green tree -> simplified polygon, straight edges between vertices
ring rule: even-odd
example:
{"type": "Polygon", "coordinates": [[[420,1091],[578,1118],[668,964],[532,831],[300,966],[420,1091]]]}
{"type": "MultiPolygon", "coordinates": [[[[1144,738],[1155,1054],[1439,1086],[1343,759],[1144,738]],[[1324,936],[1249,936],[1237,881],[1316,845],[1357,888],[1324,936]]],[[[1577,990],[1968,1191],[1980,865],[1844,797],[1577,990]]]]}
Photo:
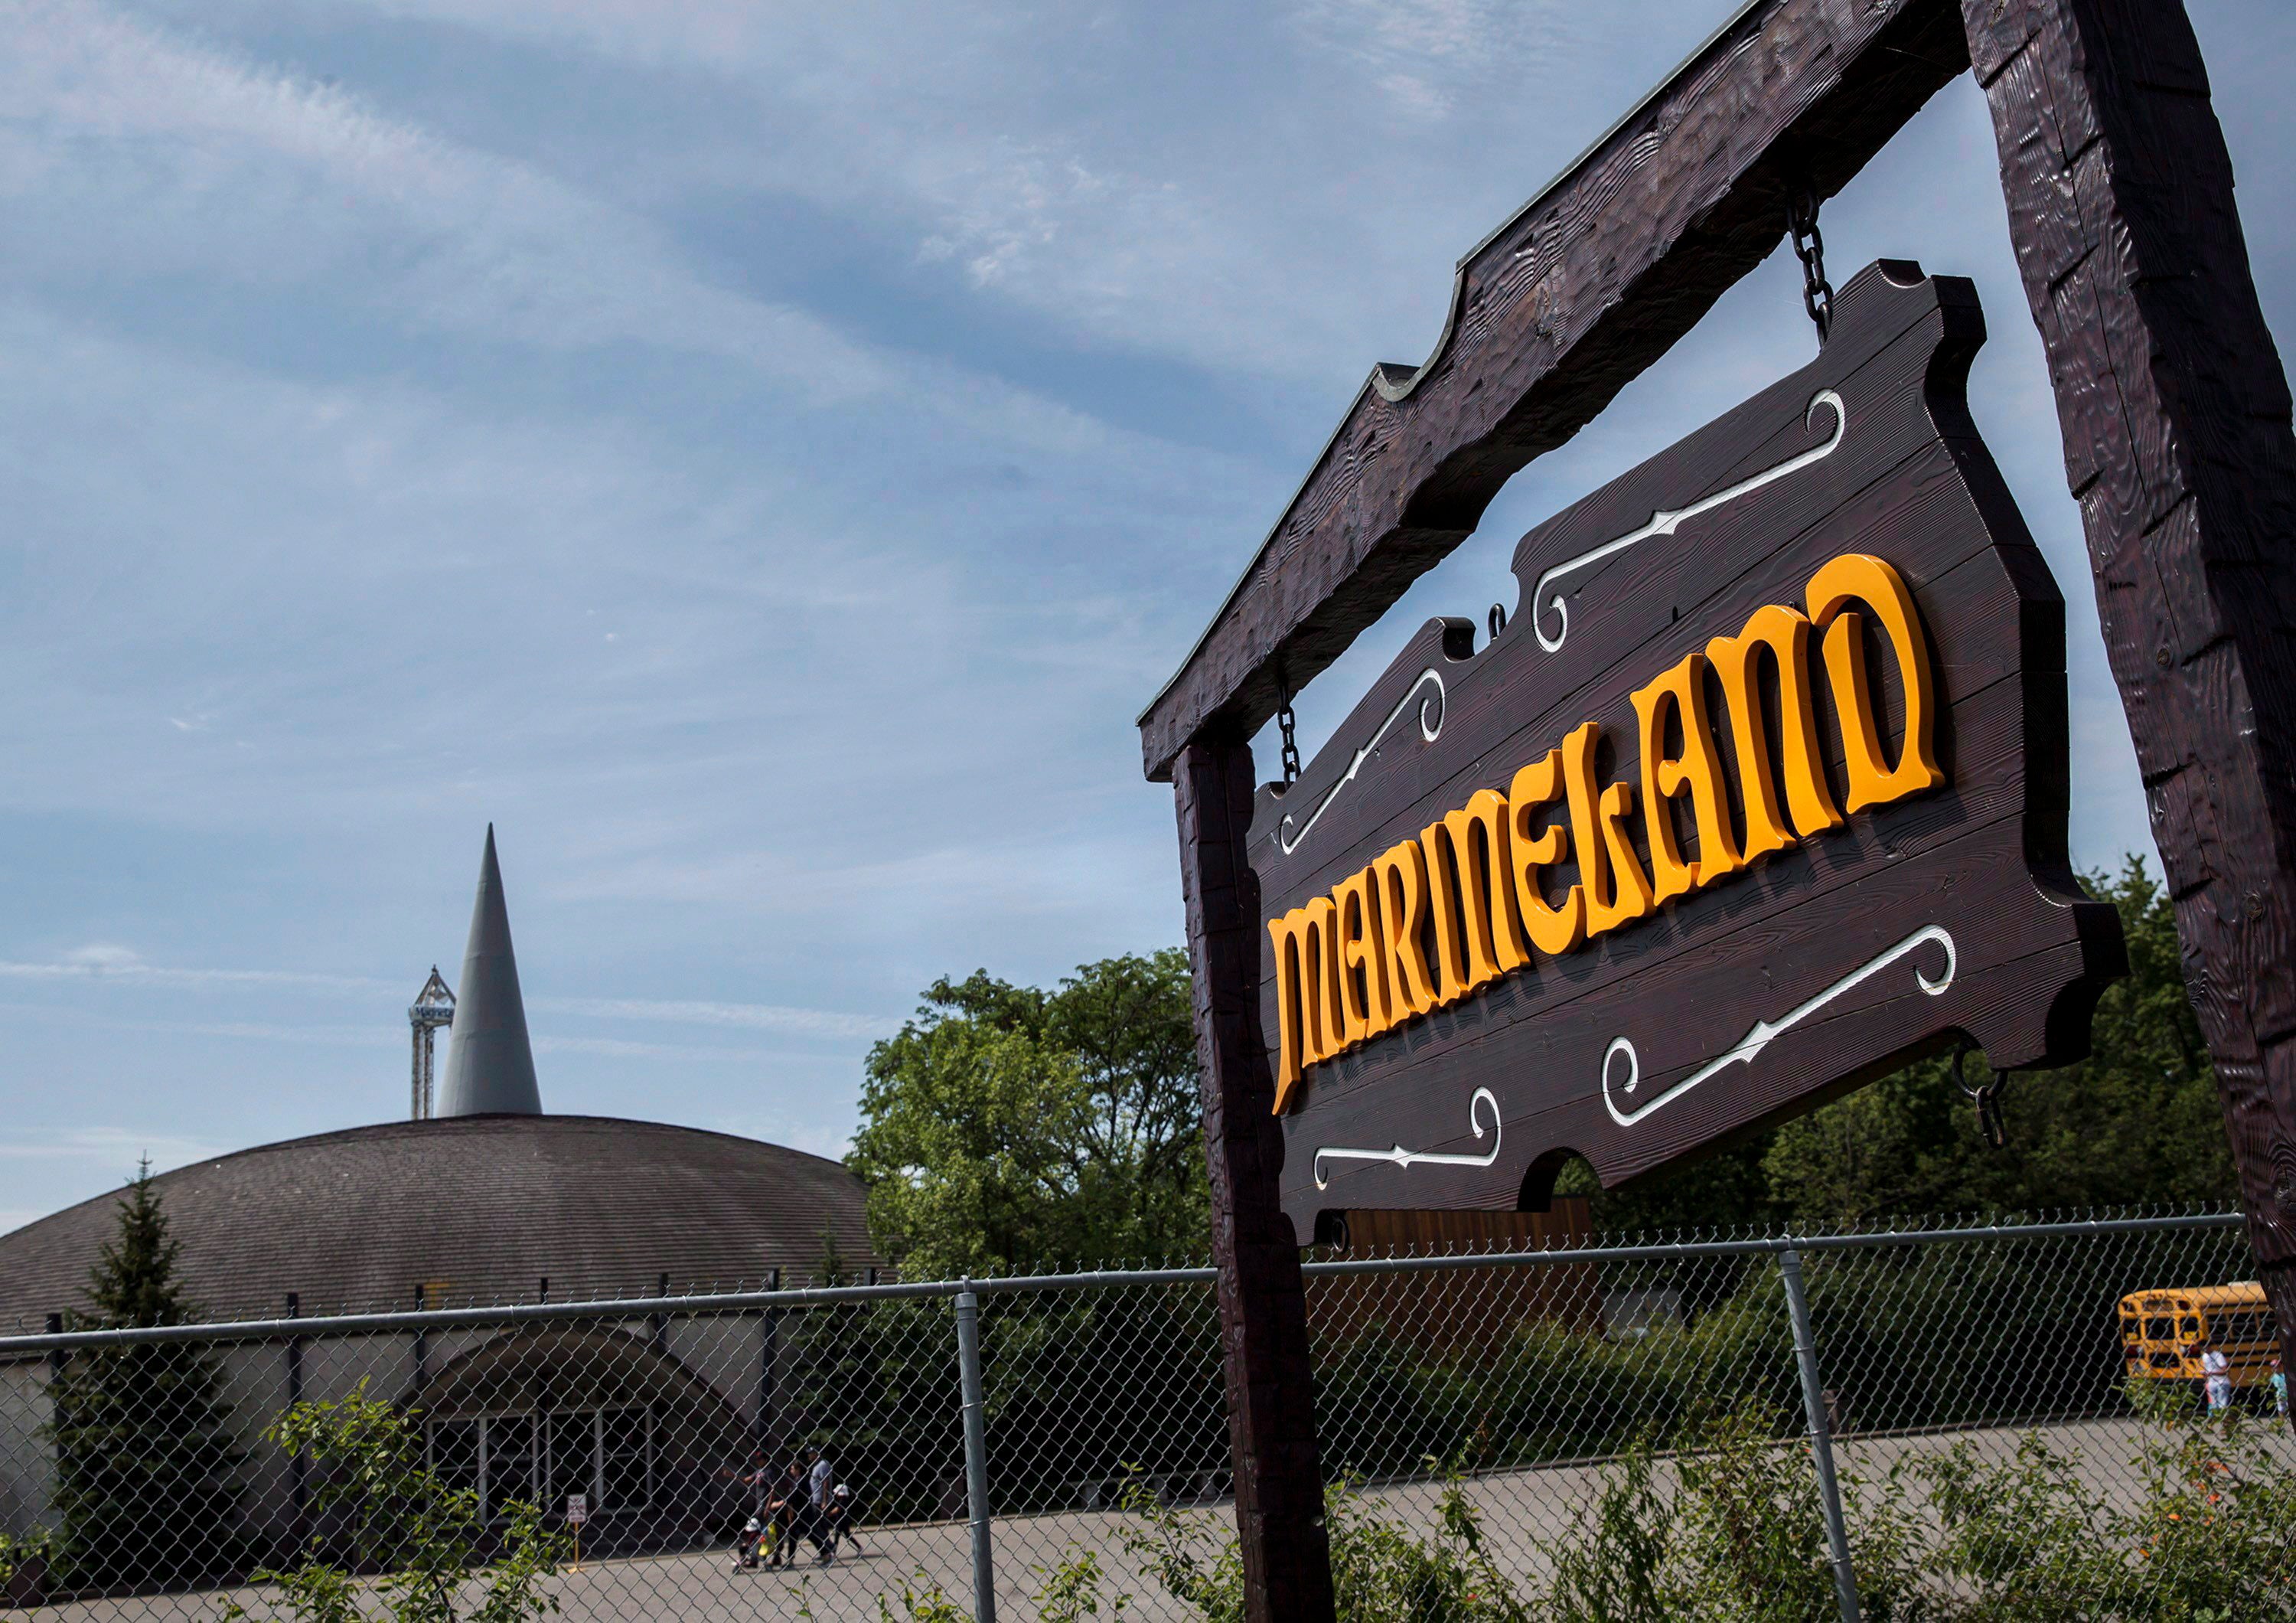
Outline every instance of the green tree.
{"type": "Polygon", "coordinates": [[[873,1049],[866,1062],[862,1120],[847,1163],[868,1185],[872,1239],[881,1254],[916,1273],[984,1272],[1128,1257],[1163,1257],[1201,1251],[1208,1216],[1187,959],[1170,949],[1086,964],[1053,991],[1014,985],[980,970],[960,983],[942,978],[927,990],[917,1017],[873,1049]]]}
{"type": "MultiPolygon", "coordinates": [[[[215,1366],[193,1343],[157,1341],[73,1352],[50,1387],[53,1415],[45,1432],[55,1448],[58,1576],[74,1585],[191,1581],[215,1576],[231,1563],[240,1494],[230,1415],[215,1366]]],[[[118,1238],[103,1246],[90,1277],[88,1313],[73,1315],[74,1328],[138,1328],[195,1322],[199,1315],[176,1284],[181,1244],[172,1237],[146,1161],[119,1204],[118,1238]]]]}

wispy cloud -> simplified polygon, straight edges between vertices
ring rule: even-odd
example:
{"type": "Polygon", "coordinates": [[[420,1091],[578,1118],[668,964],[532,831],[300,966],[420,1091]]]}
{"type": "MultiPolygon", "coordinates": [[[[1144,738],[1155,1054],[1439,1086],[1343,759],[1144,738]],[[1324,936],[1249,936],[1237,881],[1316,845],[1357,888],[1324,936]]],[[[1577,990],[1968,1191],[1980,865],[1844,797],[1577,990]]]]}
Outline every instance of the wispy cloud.
{"type": "MultiPolygon", "coordinates": [[[[670,358],[707,357],[736,364],[787,392],[804,409],[898,408],[964,424],[967,434],[1044,451],[1105,434],[1104,425],[988,370],[951,367],[847,331],[808,308],[715,275],[648,210],[537,160],[471,146],[351,91],[91,0],[29,0],[0,56],[0,194],[24,223],[0,248],[0,261],[36,284],[68,286],[118,276],[121,265],[234,285],[250,297],[287,292],[360,303],[401,328],[559,354],[636,345],[670,358]]],[[[1103,186],[1075,153],[1015,152],[992,139],[950,227],[986,243],[967,260],[1006,268],[1065,216],[1052,206],[1059,196],[1153,198],[1162,186],[1103,186]]],[[[1108,273],[1112,251],[1134,260],[1186,226],[1178,218],[1135,218],[1088,244],[1108,273]]],[[[772,82],[785,95],[808,94],[813,81],[789,81],[775,54],[772,82]]],[[[808,172],[804,157],[783,157],[791,179],[808,172]]],[[[883,156],[914,149],[897,137],[883,156]]]]}
{"type": "Polygon", "coordinates": [[[225,274],[257,288],[334,276],[346,292],[385,299],[396,317],[426,326],[564,349],[632,341],[730,358],[830,395],[881,388],[889,375],[867,353],[804,313],[741,296],[695,276],[649,224],[525,163],[465,150],[336,88],[150,25],[89,0],[36,0],[13,16],[0,83],[12,116],[0,130],[0,194],[45,201],[62,144],[75,152],[75,177],[127,206],[127,215],[95,235],[78,228],[20,250],[58,271],[86,252],[132,247],[140,260],[225,274]]]}
{"type": "Polygon", "coordinates": [[[319,1023],[278,1020],[184,1019],[157,1018],[46,1001],[0,1000],[0,1012],[27,1021],[87,1030],[217,1039],[226,1043],[249,1042],[342,1048],[385,1047],[404,1051],[407,1041],[406,1026],[386,1019],[351,1023],[319,1023]]]}
{"type": "MultiPolygon", "coordinates": [[[[1534,52],[1580,70],[1541,88],[1538,121],[1570,140],[1570,108],[1625,84],[1552,26],[1560,5],[1484,0],[1320,0],[1292,18],[1282,7],[1244,8],[1223,19],[1215,52],[1186,8],[726,4],[657,6],[599,0],[367,0],[365,10],[551,51],[586,50],[616,69],[660,73],[655,92],[673,103],[701,75],[741,97],[739,119],[652,159],[616,147],[619,183],[671,197],[804,197],[819,208],[905,233],[917,256],[1046,322],[1123,352],[1152,350],[1224,375],[1331,382],[1363,371],[1370,284],[1392,284],[1391,267],[1441,273],[1455,248],[1392,227],[1461,185],[1433,185],[1410,140],[1449,115],[1447,160],[1455,163],[1460,130],[1489,125],[1494,83],[1513,94],[1534,52]],[[1368,216],[1347,247],[1348,274],[1328,269],[1334,181],[1368,216]],[[1148,61],[1192,63],[1179,80],[1141,69],[1148,61]],[[1335,355],[1331,342],[1353,328],[1355,342],[1335,355]]],[[[1429,316],[1440,322],[1439,284],[1425,295],[1429,316]]]]}
{"type": "Polygon", "coordinates": [[[1293,12],[1293,21],[1313,42],[1362,65],[1397,111],[1427,119],[1450,114],[1465,96],[1495,81],[1516,79],[1533,59],[1556,60],[1576,42],[1568,21],[1573,9],[1546,0],[1307,0],[1293,12]]]}
{"type": "Polygon", "coordinates": [[[882,1017],[780,1005],[701,1001],[551,997],[528,999],[528,1007],[538,1012],[571,1014],[588,1017],[764,1030],[799,1035],[843,1039],[868,1038],[888,1034],[898,1023],[882,1017]]]}
{"type": "Polygon", "coordinates": [[[230,1147],[196,1137],[138,1132],[110,1126],[94,1126],[35,1134],[0,1135],[0,1161],[86,1161],[118,1164],[128,1169],[120,1175],[124,1182],[140,1160],[148,1157],[154,1171],[166,1171],[226,1153],[230,1147]]]}
{"type": "MultiPolygon", "coordinates": [[[[285,969],[170,966],[147,962],[131,948],[111,943],[91,943],[51,961],[0,960],[0,977],[37,982],[97,984],[111,986],[275,988],[398,997],[406,988],[379,977],[285,969]]],[[[529,1009],[538,1013],[570,1015],[587,1018],[765,1031],[800,1036],[843,1040],[883,1036],[898,1025],[888,1017],[778,1004],[720,1001],[545,996],[527,999],[529,1009]]],[[[169,1028],[210,1034],[240,1034],[279,1040],[336,1041],[359,1027],[289,1027],[261,1022],[175,1025],[169,1028]]],[[[606,1052],[605,1039],[549,1038],[565,1048],[589,1042],[589,1051],[606,1052]]],[[[628,1052],[654,1051],[639,1045],[625,1045],[628,1052]]]]}
{"type": "Polygon", "coordinates": [[[115,945],[97,944],[77,949],[62,960],[48,961],[0,960],[0,977],[36,981],[101,983],[105,985],[198,987],[233,986],[292,988],[327,993],[383,993],[394,990],[390,984],[374,977],[279,969],[169,966],[145,962],[133,950],[115,945]]]}
{"type": "Polygon", "coordinates": [[[540,1053],[587,1055],[616,1059],[673,1059],[728,1063],[748,1066],[769,1065],[780,1057],[771,1050],[711,1045],[645,1042],[599,1037],[546,1035],[534,1038],[534,1049],[540,1053]]]}

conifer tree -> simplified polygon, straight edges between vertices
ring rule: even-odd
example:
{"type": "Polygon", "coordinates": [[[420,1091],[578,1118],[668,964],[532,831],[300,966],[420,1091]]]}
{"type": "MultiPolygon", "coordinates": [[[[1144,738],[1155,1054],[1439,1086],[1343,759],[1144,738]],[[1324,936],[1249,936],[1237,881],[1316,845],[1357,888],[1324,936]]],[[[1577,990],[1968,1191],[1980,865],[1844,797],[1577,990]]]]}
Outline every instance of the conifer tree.
{"type": "MultiPolygon", "coordinates": [[[[158,1342],[91,1348],[71,1353],[50,1387],[53,1414],[46,1433],[55,1450],[60,1577],[82,1586],[192,1582],[215,1577],[229,1566],[240,1489],[234,1479],[239,1460],[216,1365],[193,1343],[158,1342]]],[[[119,1202],[117,1239],[104,1245],[90,1274],[88,1312],[73,1315],[73,1328],[132,1328],[195,1322],[198,1315],[176,1281],[181,1242],[172,1238],[146,1159],[119,1202]]]]}

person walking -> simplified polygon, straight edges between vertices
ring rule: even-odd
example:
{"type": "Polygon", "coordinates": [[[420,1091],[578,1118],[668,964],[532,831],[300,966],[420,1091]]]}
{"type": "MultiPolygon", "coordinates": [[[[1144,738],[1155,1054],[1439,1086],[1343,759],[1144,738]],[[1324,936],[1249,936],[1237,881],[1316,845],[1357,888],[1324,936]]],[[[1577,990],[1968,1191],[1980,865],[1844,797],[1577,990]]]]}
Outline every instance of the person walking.
{"type": "Polygon", "coordinates": [[[798,1541],[809,1519],[806,1512],[807,1479],[799,1462],[793,1461],[783,1470],[769,1504],[769,1526],[773,1538],[773,1555],[768,1566],[779,1569],[785,1561],[792,1569],[796,1563],[798,1541]]]}
{"type": "Polygon", "coordinates": [[[856,1551],[862,1549],[852,1523],[852,1490],[849,1484],[840,1482],[832,1488],[828,1515],[828,1531],[830,1549],[833,1555],[840,1540],[850,1544],[856,1551]]]}
{"type": "Polygon", "coordinates": [[[2276,1350],[2271,1356],[2270,1377],[2276,1414],[2284,1424],[2290,1421],[2291,1413],[2286,1373],[2281,1354],[2276,1350]]]}
{"type": "Polygon", "coordinates": [[[730,1476],[737,1482],[749,1515],[736,1545],[736,1565],[754,1568],[758,1562],[764,1529],[770,1524],[770,1514],[767,1508],[773,1479],[762,1450],[752,1451],[747,1468],[737,1472],[719,1472],[720,1478],[730,1476]]]}
{"type": "Polygon", "coordinates": [[[821,1448],[808,1449],[808,1492],[811,1513],[808,1532],[816,1551],[817,1564],[827,1566],[834,1561],[834,1539],[830,1530],[831,1504],[834,1482],[834,1470],[821,1448]]]}
{"type": "Polygon", "coordinates": [[[2228,1355],[2210,1340],[2204,1339],[2198,1343],[2209,1415],[2213,1417],[2223,1413],[2230,1406],[2232,1389],[2228,1355]]]}

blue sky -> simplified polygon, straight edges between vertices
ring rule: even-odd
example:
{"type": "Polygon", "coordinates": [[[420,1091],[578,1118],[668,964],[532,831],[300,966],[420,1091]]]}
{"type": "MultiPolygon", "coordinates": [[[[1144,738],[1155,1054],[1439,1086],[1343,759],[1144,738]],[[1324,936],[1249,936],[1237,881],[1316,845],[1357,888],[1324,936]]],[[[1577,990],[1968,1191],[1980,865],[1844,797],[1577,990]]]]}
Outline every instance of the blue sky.
{"type": "MultiPolygon", "coordinates": [[[[0,997],[11,1026],[0,1089],[0,1225],[105,1190],[133,1168],[403,1113],[408,1002],[433,960],[456,975],[485,824],[496,822],[547,1107],[691,1123],[836,1152],[853,1126],[862,1056],[935,975],[981,966],[1029,981],[1179,937],[1170,795],[1141,781],[1133,717],[1182,655],[1374,361],[1422,358],[1441,328],[1452,263],[1722,20],[1720,0],[1289,0],[1275,4],[805,5],[712,0],[0,0],[0,658],[11,766],[0,781],[0,997]]],[[[1885,253],[1978,279],[1995,333],[1973,381],[1975,409],[2072,604],[2077,856],[2103,864],[2147,841],[2124,726],[2104,669],[2039,350],[2013,276],[1982,98],[1967,81],[1943,94],[1824,216],[1835,279],[1885,253]]],[[[1421,620],[1514,597],[1505,564],[1521,530],[1808,357],[1792,256],[1781,251],[1578,440],[1517,477],[1479,532],[1300,702],[1309,749],[1421,620]]],[[[2287,161],[2296,9],[2268,0],[2196,0],[2268,318],[2296,333],[2296,185],[2287,161]]]]}

